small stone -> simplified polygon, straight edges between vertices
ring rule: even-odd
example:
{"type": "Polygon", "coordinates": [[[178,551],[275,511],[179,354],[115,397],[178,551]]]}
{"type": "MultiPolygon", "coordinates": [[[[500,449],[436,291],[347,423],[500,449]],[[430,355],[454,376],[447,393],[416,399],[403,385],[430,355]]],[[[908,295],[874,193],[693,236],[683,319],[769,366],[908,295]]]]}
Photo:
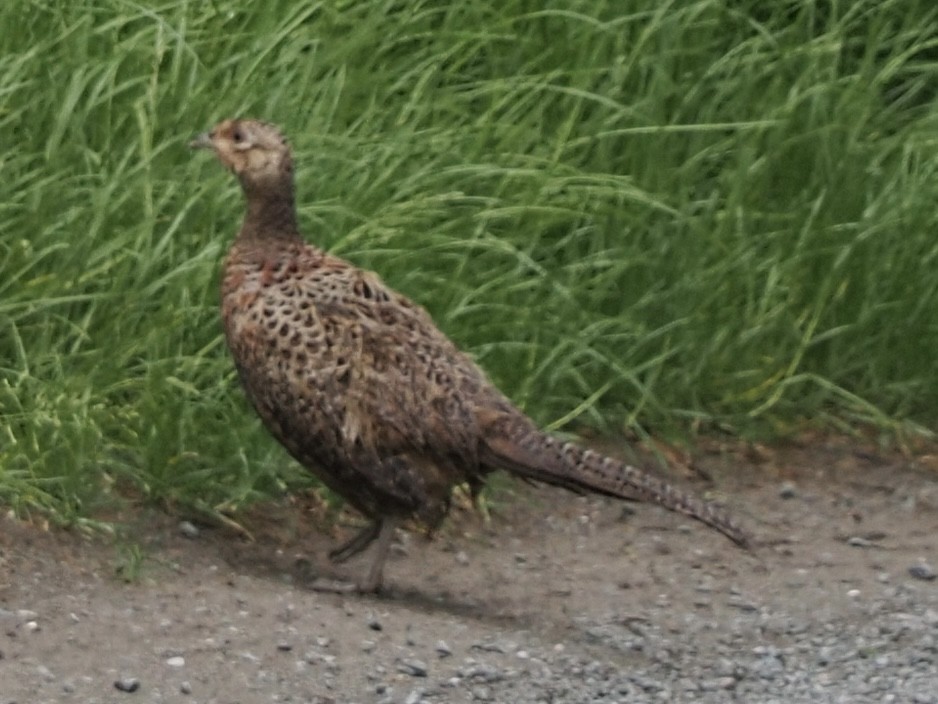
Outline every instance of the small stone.
{"type": "Polygon", "coordinates": [[[455,559],[457,563],[464,566],[469,564],[469,557],[465,551],[458,551],[455,556],[455,559]]]}
{"type": "Polygon", "coordinates": [[[130,693],[136,692],[140,686],[140,682],[137,678],[131,677],[125,677],[119,679],[114,682],[114,687],[120,691],[130,693]]]}
{"type": "Polygon", "coordinates": [[[191,685],[188,681],[184,681],[180,683],[180,692],[187,695],[192,693],[192,689],[191,685]]]}
{"type": "Polygon", "coordinates": [[[190,539],[194,539],[199,538],[200,532],[199,528],[189,521],[183,520],[178,525],[178,529],[183,536],[190,539]]]}
{"type": "Polygon", "coordinates": [[[442,658],[449,657],[452,653],[451,649],[445,641],[439,640],[436,644],[435,649],[438,654],[442,658]]]}
{"type": "Polygon", "coordinates": [[[376,631],[382,631],[383,627],[381,623],[377,619],[373,614],[368,616],[367,624],[370,629],[376,631]]]}
{"type": "Polygon", "coordinates": [[[503,644],[492,641],[475,642],[471,645],[471,649],[486,652],[490,652],[504,654],[506,650],[503,644]]]}
{"type": "Polygon", "coordinates": [[[495,700],[494,699],[492,692],[489,687],[481,686],[472,687],[471,693],[473,700],[486,702],[495,700]]]}
{"type": "Polygon", "coordinates": [[[33,621],[38,619],[38,613],[32,610],[24,609],[19,609],[16,613],[18,618],[24,621],[33,621]]]}
{"type": "Polygon", "coordinates": [[[867,548],[871,547],[875,544],[871,540],[858,536],[852,536],[845,541],[850,547],[867,548]]]}
{"type": "Polygon", "coordinates": [[[925,581],[934,581],[938,575],[930,564],[923,562],[909,567],[908,572],[913,578],[925,581]]]}
{"type": "Polygon", "coordinates": [[[738,609],[744,612],[754,612],[758,610],[757,605],[738,596],[734,596],[729,598],[726,602],[728,606],[738,609]]]}
{"type": "Polygon", "coordinates": [[[185,661],[184,657],[180,656],[173,656],[166,659],[166,664],[171,667],[182,667],[185,665],[185,661]]]}
{"type": "Polygon", "coordinates": [[[418,688],[411,691],[408,695],[404,701],[404,704],[419,704],[422,700],[424,692],[423,690],[418,688]]]}
{"type": "Polygon", "coordinates": [[[416,677],[426,677],[428,672],[426,664],[419,660],[403,660],[398,663],[397,668],[399,672],[416,677]]]}
{"type": "Polygon", "coordinates": [[[462,673],[466,678],[490,684],[498,682],[503,679],[503,674],[495,667],[483,664],[477,664],[467,669],[462,673]]]}
{"type": "Polygon", "coordinates": [[[795,485],[791,482],[784,482],[779,490],[779,497],[786,500],[789,500],[797,497],[798,494],[795,485]]]}
{"type": "Polygon", "coordinates": [[[276,645],[278,651],[285,652],[290,652],[293,648],[292,644],[282,641],[276,645]]]}
{"type": "Polygon", "coordinates": [[[785,668],[781,659],[777,656],[769,655],[761,657],[754,667],[754,672],[759,678],[772,680],[783,674],[785,668]]]}

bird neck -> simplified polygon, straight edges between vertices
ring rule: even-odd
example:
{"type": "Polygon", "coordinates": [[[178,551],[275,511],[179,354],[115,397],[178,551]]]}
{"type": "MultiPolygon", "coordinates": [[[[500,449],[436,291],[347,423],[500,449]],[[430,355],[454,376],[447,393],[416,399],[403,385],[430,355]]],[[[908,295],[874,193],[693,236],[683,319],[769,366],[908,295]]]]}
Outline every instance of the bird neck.
{"type": "Polygon", "coordinates": [[[296,240],[300,238],[294,199],[294,190],[292,181],[287,179],[277,184],[258,184],[242,183],[247,203],[247,211],[238,239],[256,241],[277,239],[296,240]]]}

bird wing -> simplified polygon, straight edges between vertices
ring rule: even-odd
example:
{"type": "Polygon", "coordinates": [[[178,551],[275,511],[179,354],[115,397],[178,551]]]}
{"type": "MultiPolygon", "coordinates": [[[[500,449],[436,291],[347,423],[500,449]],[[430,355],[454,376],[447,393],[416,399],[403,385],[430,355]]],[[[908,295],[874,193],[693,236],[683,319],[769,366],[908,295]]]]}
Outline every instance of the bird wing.
{"type": "Polygon", "coordinates": [[[420,453],[444,464],[453,463],[465,470],[478,466],[480,431],[476,407],[481,399],[492,398],[508,403],[490,383],[480,368],[439,330],[426,310],[388,287],[376,274],[353,267],[338,259],[325,277],[337,279],[317,288],[323,292],[313,304],[326,327],[344,331],[340,336],[349,367],[343,390],[345,410],[341,428],[347,442],[360,443],[380,458],[401,453],[420,453]]]}

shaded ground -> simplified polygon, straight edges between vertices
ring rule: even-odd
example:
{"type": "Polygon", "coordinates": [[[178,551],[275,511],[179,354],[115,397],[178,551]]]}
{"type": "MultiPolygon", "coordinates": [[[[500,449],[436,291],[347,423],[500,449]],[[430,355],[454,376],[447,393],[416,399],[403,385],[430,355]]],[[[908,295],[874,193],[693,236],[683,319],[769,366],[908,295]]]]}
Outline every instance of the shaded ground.
{"type": "MultiPolygon", "coordinates": [[[[387,568],[388,593],[380,598],[320,594],[303,586],[310,570],[296,560],[308,556],[315,565],[332,541],[297,504],[266,508],[266,514],[242,517],[257,539],[249,543],[227,529],[203,527],[196,538],[183,537],[176,520],[160,514],[142,514],[131,548],[119,549],[2,519],[0,529],[0,704],[50,702],[402,702],[865,701],[938,702],[938,582],[931,578],[938,559],[938,465],[934,456],[881,456],[843,442],[819,441],[809,446],[747,452],[701,451],[693,465],[715,479],[712,488],[762,541],[753,553],[742,552],[717,533],[658,508],[576,496],[558,490],[517,485],[498,495],[490,525],[460,514],[434,542],[405,536],[387,568]],[[140,577],[129,585],[114,576],[118,561],[140,577]]],[[[700,480],[691,486],[702,494],[708,487],[700,480]]]]}

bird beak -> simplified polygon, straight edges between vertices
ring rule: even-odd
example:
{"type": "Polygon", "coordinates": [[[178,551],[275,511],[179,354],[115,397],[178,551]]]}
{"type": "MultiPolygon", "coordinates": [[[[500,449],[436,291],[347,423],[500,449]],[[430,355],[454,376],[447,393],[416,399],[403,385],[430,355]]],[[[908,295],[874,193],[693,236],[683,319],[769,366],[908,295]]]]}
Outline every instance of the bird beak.
{"type": "Polygon", "coordinates": [[[193,138],[188,144],[190,149],[210,149],[214,147],[211,134],[208,132],[204,132],[193,138]]]}

